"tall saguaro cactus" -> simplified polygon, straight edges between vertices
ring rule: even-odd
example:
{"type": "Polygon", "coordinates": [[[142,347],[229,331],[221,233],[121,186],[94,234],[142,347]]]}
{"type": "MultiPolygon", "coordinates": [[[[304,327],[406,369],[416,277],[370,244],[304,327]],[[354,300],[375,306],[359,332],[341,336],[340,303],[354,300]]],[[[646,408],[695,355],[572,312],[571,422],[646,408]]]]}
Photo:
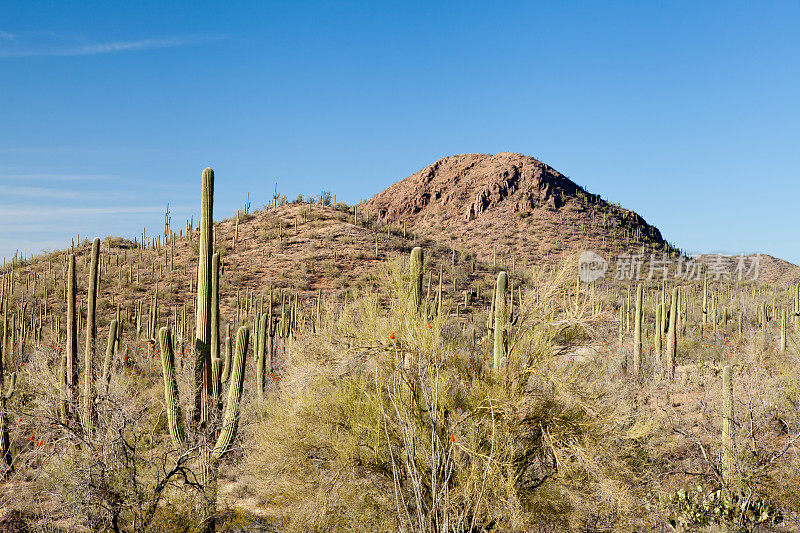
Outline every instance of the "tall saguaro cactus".
{"type": "Polygon", "coordinates": [[[672,291],[669,316],[669,325],[667,335],[667,352],[666,356],[667,360],[667,372],[670,380],[674,380],[675,374],[677,339],[676,322],[678,293],[678,289],[676,286],[672,291]]]}
{"type": "Polygon", "coordinates": [[[162,328],[159,333],[169,432],[176,448],[186,452],[187,441],[199,450],[200,473],[198,477],[203,490],[201,521],[198,531],[204,533],[213,532],[216,494],[217,461],[228,448],[238,428],[239,405],[243,386],[243,371],[249,340],[249,328],[242,326],[238,331],[235,357],[232,366],[227,403],[220,428],[213,426],[220,406],[218,398],[221,394],[219,343],[219,255],[213,253],[213,205],[214,173],[210,167],[203,170],[197,282],[196,323],[192,367],[192,397],[191,414],[184,428],[175,376],[173,345],[170,329],[162,328]]]}
{"type": "Polygon", "coordinates": [[[10,447],[9,428],[6,406],[7,402],[11,397],[15,391],[16,373],[12,373],[10,379],[10,385],[7,392],[5,389],[3,351],[5,342],[0,343],[0,479],[5,478],[7,474],[11,472],[13,468],[13,464],[10,447]]]}
{"type": "Polygon", "coordinates": [[[257,334],[258,338],[256,342],[256,355],[257,359],[256,370],[256,378],[257,390],[259,398],[264,398],[266,363],[266,349],[269,324],[269,316],[266,314],[262,314],[259,321],[259,326],[257,334]]]}
{"type": "Polygon", "coordinates": [[[92,243],[91,260],[89,276],[89,285],[87,298],[86,338],[84,366],[84,422],[86,433],[91,435],[95,415],[94,410],[94,361],[97,331],[96,322],[96,308],[99,268],[99,254],[100,238],[95,238],[92,243]]]}
{"type": "Polygon", "coordinates": [[[643,286],[639,283],[637,287],[636,298],[635,316],[634,339],[633,364],[633,370],[634,378],[638,380],[641,376],[642,358],[642,317],[643,311],[642,307],[643,301],[643,286]]]}
{"type": "Polygon", "coordinates": [[[780,340],[780,353],[785,354],[787,346],[787,314],[785,309],[782,309],[781,321],[780,340]]]}
{"type": "Polygon", "coordinates": [[[498,372],[502,363],[507,356],[506,352],[508,339],[506,325],[508,319],[507,312],[508,305],[507,300],[508,277],[505,271],[501,271],[498,275],[496,283],[494,313],[494,332],[493,357],[494,371],[498,372]]]}
{"type": "Polygon", "coordinates": [[[412,249],[410,259],[411,295],[412,304],[415,312],[419,312],[421,307],[422,297],[422,287],[423,269],[424,255],[422,247],[416,247],[412,249]]]}
{"type": "Polygon", "coordinates": [[[193,381],[193,406],[192,419],[200,433],[205,433],[211,417],[212,403],[212,383],[210,343],[211,339],[212,275],[213,233],[213,209],[214,173],[211,168],[205,168],[202,174],[202,189],[201,206],[196,308],[195,312],[196,324],[193,365],[194,372],[193,381]]]}
{"type": "Polygon", "coordinates": [[[656,317],[654,327],[654,365],[657,369],[662,365],[661,354],[662,356],[663,333],[663,313],[664,307],[662,302],[656,305],[656,317]]]}
{"type": "Polygon", "coordinates": [[[67,298],[67,320],[66,343],[63,380],[67,394],[67,405],[64,413],[62,413],[65,424],[75,418],[75,411],[78,398],[78,385],[79,381],[78,370],[77,318],[76,307],[76,282],[75,259],[74,254],[70,254],[68,261],[67,298]]]}

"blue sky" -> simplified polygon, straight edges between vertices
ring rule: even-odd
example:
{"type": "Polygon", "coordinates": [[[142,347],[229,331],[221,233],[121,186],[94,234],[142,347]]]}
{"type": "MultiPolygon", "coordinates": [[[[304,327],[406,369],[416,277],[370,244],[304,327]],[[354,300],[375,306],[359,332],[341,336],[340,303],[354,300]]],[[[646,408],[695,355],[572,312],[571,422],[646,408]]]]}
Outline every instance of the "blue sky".
{"type": "Polygon", "coordinates": [[[670,241],[691,252],[763,252],[800,262],[800,246],[793,217],[800,193],[800,30],[800,2],[749,2],[373,2],[13,2],[0,0],[0,256],[9,258],[16,249],[31,251],[68,246],[71,236],[139,235],[144,225],[152,234],[162,227],[164,205],[169,201],[176,229],[199,207],[199,177],[204,166],[214,166],[217,182],[216,215],[230,216],[249,192],[254,206],[268,202],[275,180],[287,198],[328,189],[349,203],[368,197],[440,157],[457,153],[515,151],[539,157],[593,192],[640,213],[670,241]]]}

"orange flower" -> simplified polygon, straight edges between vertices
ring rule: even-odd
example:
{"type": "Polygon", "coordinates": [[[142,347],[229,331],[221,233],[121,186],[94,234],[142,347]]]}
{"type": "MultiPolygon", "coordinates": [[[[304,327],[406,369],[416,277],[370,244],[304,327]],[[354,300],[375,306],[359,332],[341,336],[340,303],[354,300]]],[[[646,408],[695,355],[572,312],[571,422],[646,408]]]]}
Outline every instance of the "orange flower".
{"type": "Polygon", "coordinates": [[[393,339],[394,341],[395,337],[394,333],[391,333],[389,337],[392,341],[393,339]]]}
{"type": "Polygon", "coordinates": [[[432,329],[432,326],[429,321],[426,320],[427,327],[430,329],[432,329]]]}
{"type": "Polygon", "coordinates": [[[455,436],[451,435],[450,438],[450,442],[453,443],[455,442],[455,436]]]}
{"type": "Polygon", "coordinates": [[[38,444],[36,445],[38,446],[42,446],[43,442],[43,440],[39,440],[38,444]]]}
{"type": "Polygon", "coordinates": [[[17,422],[17,425],[21,424],[22,420],[22,418],[20,417],[17,422]]]}

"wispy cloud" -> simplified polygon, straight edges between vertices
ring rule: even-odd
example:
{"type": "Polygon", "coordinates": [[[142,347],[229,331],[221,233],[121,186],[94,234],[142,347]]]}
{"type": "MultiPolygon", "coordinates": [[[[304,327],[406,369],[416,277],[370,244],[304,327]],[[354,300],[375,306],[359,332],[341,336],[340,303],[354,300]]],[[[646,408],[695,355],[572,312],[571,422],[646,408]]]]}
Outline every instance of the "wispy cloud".
{"type": "Polygon", "coordinates": [[[0,205],[0,218],[7,217],[30,216],[44,217],[67,216],[85,216],[111,214],[135,214],[162,213],[166,207],[162,206],[116,206],[94,207],[81,207],[65,208],[33,206],[16,206],[0,205]]]}
{"type": "Polygon", "coordinates": [[[68,188],[63,188],[32,186],[8,186],[0,184],[0,194],[9,197],[21,197],[38,198],[86,200],[99,199],[109,199],[109,197],[122,197],[127,193],[120,191],[97,191],[75,190],[68,188]]]}
{"type": "Polygon", "coordinates": [[[12,40],[16,38],[15,34],[1,30],[0,31],[0,39],[5,40],[12,40]]]}
{"type": "MultiPolygon", "coordinates": [[[[0,57],[6,58],[58,56],[80,56],[104,54],[120,52],[171,48],[201,43],[205,41],[220,39],[220,36],[193,36],[189,37],[171,37],[153,38],[131,41],[95,42],[97,43],[59,45],[46,47],[30,46],[16,46],[0,49],[0,57]]],[[[12,36],[13,41],[14,34],[7,34],[12,36]]]]}
{"type": "Polygon", "coordinates": [[[71,182],[72,181],[111,181],[118,179],[114,176],[95,174],[66,174],[44,173],[0,173],[0,182],[11,182],[18,183],[22,182],[41,181],[71,182]]]}

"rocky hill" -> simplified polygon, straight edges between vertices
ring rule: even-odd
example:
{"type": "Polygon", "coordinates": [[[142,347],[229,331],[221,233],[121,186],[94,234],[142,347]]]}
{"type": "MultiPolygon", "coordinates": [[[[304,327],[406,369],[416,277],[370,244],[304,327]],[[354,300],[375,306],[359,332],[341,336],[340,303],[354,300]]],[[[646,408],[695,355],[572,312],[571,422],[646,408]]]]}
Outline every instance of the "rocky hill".
{"type": "Polygon", "coordinates": [[[658,230],[636,213],[605,201],[600,196],[590,193],[548,165],[531,157],[515,153],[463,154],[443,158],[396,183],[367,201],[363,207],[380,218],[399,225],[404,224],[418,234],[439,240],[443,244],[473,251],[481,258],[490,259],[497,254],[512,256],[525,262],[555,261],[565,253],[589,249],[608,254],[646,250],[650,252],[674,251],[658,230]]]}
{"type": "Polygon", "coordinates": [[[800,283],[800,267],[782,259],[765,254],[755,254],[743,256],[731,256],[715,254],[703,254],[695,257],[696,261],[703,263],[711,276],[734,280],[742,279],[749,281],[755,280],[762,283],[783,286],[800,283]]]}

